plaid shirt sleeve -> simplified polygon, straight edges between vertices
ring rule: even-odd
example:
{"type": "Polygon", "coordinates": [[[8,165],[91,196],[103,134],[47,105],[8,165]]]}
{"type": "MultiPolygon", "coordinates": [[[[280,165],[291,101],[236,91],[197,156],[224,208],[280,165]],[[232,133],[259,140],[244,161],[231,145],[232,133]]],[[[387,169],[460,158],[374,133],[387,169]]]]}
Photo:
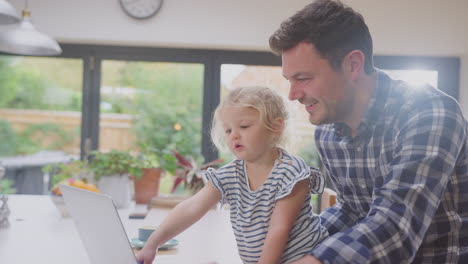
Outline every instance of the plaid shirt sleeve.
{"type": "MultiPolygon", "coordinates": [[[[358,220],[358,216],[351,210],[347,207],[345,203],[341,202],[343,201],[338,192],[337,202],[333,206],[325,208],[320,215],[321,219],[321,223],[325,226],[330,234],[333,234],[340,231],[340,230],[344,230],[353,226],[358,220]]],[[[329,173],[325,167],[322,168],[323,177],[328,177],[329,173]]]]}
{"type": "Polygon", "coordinates": [[[333,234],[351,227],[356,223],[358,218],[352,211],[347,208],[345,203],[341,203],[339,197],[336,204],[323,210],[321,214],[320,213],[321,222],[327,229],[330,234],[333,234]]]}
{"type": "Polygon", "coordinates": [[[340,231],[330,236],[310,253],[325,263],[402,263],[401,260],[411,262],[421,244],[446,189],[447,183],[453,175],[456,161],[467,139],[466,130],[466,121],[463,117],[456,102],[452,100],[434,100],[405,111],[398,117],[393,135],[393,151],[391,159],[386,165],[383,185],[373,189],[372,202],[369,212],[366,217],[356,224],[346,229],[355,219],[346,209],[346,200],[322,213],[326,226],[340,231]]]}

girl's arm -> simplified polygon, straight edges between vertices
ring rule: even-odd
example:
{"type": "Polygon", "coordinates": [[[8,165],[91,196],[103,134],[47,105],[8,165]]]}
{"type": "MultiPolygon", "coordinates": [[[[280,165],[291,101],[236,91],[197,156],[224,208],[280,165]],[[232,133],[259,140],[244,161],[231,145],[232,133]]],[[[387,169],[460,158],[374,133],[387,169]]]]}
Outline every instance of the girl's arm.
{"type": "Polygon", "coordinates": [[[308,180],[302,180],[295,185],[291,193],[287,196],[277,201],[272,216],[260,259],[258,264],[266,264],[279,263],[281,257],[285,246],[288,239],[290,230],[297,218],[300,210],[304,205],[304,199],[306,198],[309,191],[309,185],[308,180]]]}
{"type": "Polygon", "coordinates": [[[141,263],[148,264],[152,262],[156,254],[157,248],[170,239],[182,232],[195,223],[203,216],[221,199],[221,195],[217,189],[209,181],[202,189],[193,196],[177,205],[151,235],[142,250],[137,254],[137,260],[141,263]]]}

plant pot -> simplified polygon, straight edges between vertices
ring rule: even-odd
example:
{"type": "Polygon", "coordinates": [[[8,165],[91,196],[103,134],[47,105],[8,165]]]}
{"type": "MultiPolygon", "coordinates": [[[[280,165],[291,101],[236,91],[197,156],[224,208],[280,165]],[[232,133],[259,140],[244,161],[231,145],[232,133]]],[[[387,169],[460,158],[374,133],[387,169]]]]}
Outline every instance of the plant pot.
{"type": "Polygon", "coordinates": [[[55,205],[61,214],[61,216],[65,218],[69,218],[70,216],[70,215],[66,206],[63,196],[56,195],[52,194],[53,195],[50,195],[52,201],[55,205]]]}
{"type": "Polygon", "coordinates": [[[120,174],[122,175],[102,176],[99,180],[98,184],[101,192],[110,196],[114,202],[117,208],[125,208],[129,206],[131,201],[131,191],[130,176],[127,174],[120,174]]]}
{"type": "Polygon", "coordinates": [[[161,168],[145,168],[140,179],[138,181],[134,176],[135,199],[136,204],[146,204],[154,197],[158,195],[159,191],[160,179],[163,172],[161,168]]]}

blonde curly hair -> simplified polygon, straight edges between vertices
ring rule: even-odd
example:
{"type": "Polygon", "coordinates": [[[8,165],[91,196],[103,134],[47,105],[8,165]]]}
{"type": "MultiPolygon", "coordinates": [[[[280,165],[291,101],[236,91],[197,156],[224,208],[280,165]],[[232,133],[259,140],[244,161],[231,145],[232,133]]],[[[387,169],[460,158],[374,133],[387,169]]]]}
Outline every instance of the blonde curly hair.
{"type": "Polygon", "coordinates": [[[220,112],[226,107],[249,107],[257,110],[260,115],[260,119],[268,130],[273,131],[278,131],[275,128],[275,120],[280,119],[283,121],[283,126],[277,139],[276,146],[278,147],[285,148],[287,144],[286,134],[287,126],[287,122],[289,115],[283,99],[278,93],[271,89],[266,87],[255,86],[253,87],[239,87],[229,92],[227,96],[225,96],[214,112],[211,130],[211,137],[213,142],[220,152],[225,152],[229,151],[226,144],[222,120],[220,120],[220,112]]]}

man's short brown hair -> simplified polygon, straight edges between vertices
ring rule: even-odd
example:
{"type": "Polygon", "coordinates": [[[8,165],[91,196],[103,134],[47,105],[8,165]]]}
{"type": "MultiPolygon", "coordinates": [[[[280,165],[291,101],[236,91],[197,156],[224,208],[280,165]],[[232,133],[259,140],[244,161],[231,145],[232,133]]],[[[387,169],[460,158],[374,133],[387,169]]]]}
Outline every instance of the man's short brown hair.
{"type": "Polygon", "coordinates": [[[335,71],[341,71],[341,67],[344,57],[350,52],[354,50],[358,50],[362,51],[365,57],[365,63],[364,68],[367,74],[374,72],[373,59],[373,48],[371,35],[362,15],[337,0],[318,0],[308,5],[286,20],[281,23],[280,28],[276,30],[269,40],[270,48],[277,54],[282,54],[283,52],[292,48],[301,42],[307,42],[313,44],[319,55],[328,60],[330,64],[335,71]]]}

